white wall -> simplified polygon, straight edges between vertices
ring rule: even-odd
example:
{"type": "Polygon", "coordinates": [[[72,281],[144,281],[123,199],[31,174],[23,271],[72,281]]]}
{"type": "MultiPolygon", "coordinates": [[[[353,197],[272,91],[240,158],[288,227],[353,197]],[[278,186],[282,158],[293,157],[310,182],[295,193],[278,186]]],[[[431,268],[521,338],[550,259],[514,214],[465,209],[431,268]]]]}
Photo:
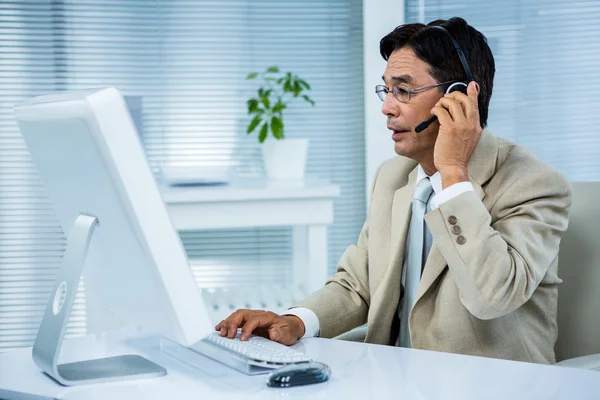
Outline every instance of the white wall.
{"type": "Polygon", "coordinates": [[[385,69],[386,64],[379,53],[379,42],[383,36],[392,31],[395,27],[404,23],[404,0],[364,0],[363,4],[364,56],[365,133],[366,157],[366,193],[368,198],[374,173],[381,162],[395,155],[391,134],[386,127],[386,120],[381,111],[382,103],[375,94],[374,87],[382,82],[381,77],[385,69]]]}

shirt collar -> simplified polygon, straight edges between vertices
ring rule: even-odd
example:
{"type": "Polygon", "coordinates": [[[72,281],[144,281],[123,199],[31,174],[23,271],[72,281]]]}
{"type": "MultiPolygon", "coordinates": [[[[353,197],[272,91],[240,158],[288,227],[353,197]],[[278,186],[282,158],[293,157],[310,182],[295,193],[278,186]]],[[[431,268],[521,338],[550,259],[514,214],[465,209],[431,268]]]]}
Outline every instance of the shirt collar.
{"type": "Polygon", "coordinates": [[[433,190],[436,195],[442,191],[442,185],[441,176],[438,170],[433,176],[428,176],[423,169],[420,164],[418,165],[417,178],[415,183],[415,187],[423,179],[429,177],[432,185],[433,190]]]}

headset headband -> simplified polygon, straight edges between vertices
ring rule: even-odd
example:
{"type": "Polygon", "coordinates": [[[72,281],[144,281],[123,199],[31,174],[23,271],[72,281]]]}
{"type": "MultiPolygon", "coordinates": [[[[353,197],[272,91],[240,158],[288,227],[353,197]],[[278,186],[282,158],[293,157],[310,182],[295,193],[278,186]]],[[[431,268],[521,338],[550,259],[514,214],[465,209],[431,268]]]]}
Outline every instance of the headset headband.
{"type": "Polygon", "coordinates": [[[444,27],[440,26],[430,26],[430,27],[438,29],[444,32],[450,39],[458,55],[460,61],[466,74],[467,80],[467,84],[473,80],[470,68],[466,60],[466,58],[460,46],[448,31],[444,27]]]}

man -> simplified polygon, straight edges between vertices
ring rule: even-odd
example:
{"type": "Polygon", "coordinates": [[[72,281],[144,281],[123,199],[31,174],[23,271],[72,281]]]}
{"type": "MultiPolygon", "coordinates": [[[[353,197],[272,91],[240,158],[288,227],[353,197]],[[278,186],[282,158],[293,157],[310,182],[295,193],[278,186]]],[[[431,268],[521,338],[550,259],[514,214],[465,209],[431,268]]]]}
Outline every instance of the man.
{"type": "Polygon", "coordinates": [[[242,327],[242,341],[252,332],[289,345],[300,338],[312,336],[333,337],[368,322],[366,342],[542,363],[555,363],[554,347],[557,337],[557,269],[559,242],[567,227],[571,197],[569,185],[561,175],[537,159],[524,148],[494,136],[485,129],[495,70],[493,57],[484,36],[459,17],[447,21],[402,25],[381,40],[380,51],[387,63],[383,78],[385,85],[377,88],[398,157],[384,162],[377,171],[373,182],[371,207],[357,244],[349,247],[341,258],[337,271],[321,289],[282,316],[266,311],[238,310],[215,327],[224,336],[234,337],[237,327],[242,327]],[[444,92],[453,82],[463,82],[473,71],[466,92],[444,92]],[[438,118],[419,134],[415,128],[433,115],[438,118]],[[461,48],[466,60],[461,60],[453,41],[461,48]]]}

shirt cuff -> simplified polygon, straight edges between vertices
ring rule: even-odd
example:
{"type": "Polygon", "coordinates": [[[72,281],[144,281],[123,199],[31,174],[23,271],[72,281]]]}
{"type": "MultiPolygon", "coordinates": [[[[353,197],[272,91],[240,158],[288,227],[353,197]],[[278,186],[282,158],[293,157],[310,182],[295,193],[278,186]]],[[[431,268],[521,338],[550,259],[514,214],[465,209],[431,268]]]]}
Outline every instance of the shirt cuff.
{"type": "Polygon", "coordinates": [[[290,309],[280,315],[292,315],[296,316],[301,319],[305,326],[305,334],[300,338],[318,337],[320,330],[319,322],[318,318],[314,312],[306,308],[299,307],[290,309]]]}
{"type": "Polygon", "coordinates": [[[470,191],[475,191],[471,182],[460,182],[452,185],[443,190],[439,193],[433,196],[430,201],[431,209],[434,210],[438,208],[442,204],[454,198],[463,193],[469,192],[470,191]]]}

